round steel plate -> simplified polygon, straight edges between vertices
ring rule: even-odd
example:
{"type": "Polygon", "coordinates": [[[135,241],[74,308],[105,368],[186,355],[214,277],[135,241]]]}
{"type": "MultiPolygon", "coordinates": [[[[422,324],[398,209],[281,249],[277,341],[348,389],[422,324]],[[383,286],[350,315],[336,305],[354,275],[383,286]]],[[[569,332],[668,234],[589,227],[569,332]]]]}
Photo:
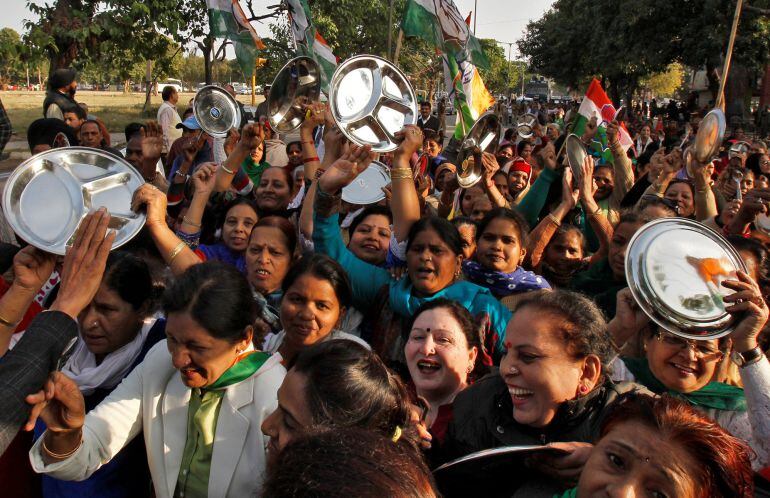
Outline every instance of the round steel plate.
{"type": "Polygon", "coordinates": [[[193,103],[193,109],[194,115],[202,129],[214,138],[225,138],[229,130],[233,128],[239,128],[241,117],[237,101],[225,90],[213,84],[202,88],[196,94],[193,103]]]}
{"type": "Polygon", "coordinates": [[[298,128],[304,120],[307,112],[303,110],[303,106],[319,100],[321,89],[321,78],[319,66],[314,60],[308,57],[302,56],[291,60],[282,68],[276,76],[271,86],[268,98],[268,115],[271,127],[281,133],[288,133],[298,128]]]}
{"type": "Polygon", "coordinates": [[[696,160],[701,164],[709,162],[718,152],[724,136],[726,128],[726,121],[725,116],[721,109],[716,108],[707,113],[700,123],[693,148],[693,154],[696,160]]]}
{"type": "Polygon", "coordinates": [[[386,152],[395,150],[399,144],[394,135],[406,125],[417,124],[417,105],[415,93],[404,74],[390,62],[379,57],[367,55],[360,55],[351,58],[339,65],[331,79],[329,101],[333,118],[344,135],[353,142],[359,145],[371,145],[374,152],[386,152]]]}
{"type": "Polygon", "coordinates": [[[495,153],[500,137],[500,124],[498,116],[492,112],[487,112],[479,117],[464,138],[457,156],[458,169],[457,178],[460,188],[470,188],[482,179],[482,164],[476,164],[476,157],[482,152],[495,153]]]}
{"type": "Polygon", "coordinates": [[[568,162],[573,174],[573,178],[576,183],[582,179],[582,165],[587,154],[585,146],[580,138],[576,134],[571,134],[567,136],[565,145],[568,162]]]}
{"type": "Polygon", "coordinates": [[[101,207],[106,207],[111,215],[109,227],[118,231],[112,249],[120,247],[136,235],[145,223],[145,215],[131,212],[131,201],[134,191],[145,182],[140,173],[124,160],[104,151],[83,147],[69,147],[49,150],[31,157],[16,168],[7,181],[3,194],[2,205],[6,218],[16,234],[31,245],[49,253],[64,255],[81,221],[88,213],[101,207]]]}
{"type": "Polygon", "coordinates": [[[366,205],[373,204],[380,201],[386,197],[382,188],[387,186],[391,181],[389,168],[379,161],[373,161],[363,172],[359,174],[353,182],[342,189],[342,200],[352,204],[361,205],[366,205]]]}
{"type": "Polygon", "coordinates": [[[648,223],[638,230],[629,243],[626,252],[625,268],[628,285],[639,307],[656,323],[669,332],[690,339],[714,339],[727,335],[732,331],[733,317],[725,311],[725,305],[722,298],[734,292],[721,285],[723,281],[736,278],[737,269],[746,271],[745,265],[737,251],[720,235],[696,221],[682,218],[664,218],[648,223]]]}

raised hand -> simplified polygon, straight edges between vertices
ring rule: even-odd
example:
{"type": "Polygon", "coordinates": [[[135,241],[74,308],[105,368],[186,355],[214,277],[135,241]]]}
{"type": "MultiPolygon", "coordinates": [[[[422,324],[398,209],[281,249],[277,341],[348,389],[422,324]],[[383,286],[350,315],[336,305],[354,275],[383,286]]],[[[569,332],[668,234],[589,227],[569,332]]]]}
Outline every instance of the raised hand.
{"type": "Polygon", "coordinates": [[[562,178],[562,203],[567,210],[568,211],[574,209],[578,201],[580,193],[579,189],[573,187],[573,176],[571,168],[565,168],[562,178]]]}
{"type": "Polygon", "coordinates": [[[240,134],[237,129],[233,128],[228,131],[228,133],[224,145],[224,150],[226,155],[229,156],[235,148],[237,144],[240,140],[240,134]]]}
{"type": "Polygon", "coordinates": [[[639,307],[634,298],[629,288],[624,288],[617,293],[616,298],[616,313],[615,318],[626,333],[630,335],[636,334],[649,323],[649,318],[639,307]]]}
{"type": "Polygon", "coordinates": [[[352,182],[374,159],[376,154],[372,153],[369,145],[361,147],[352,144],[348,151],[346,152],[326,170],[319,179],[319,187],[322,191],[330,194],[334,194],[352,182]]]}
{"type": "Polygon", "coordinates": [[[200,165],[196,171],[192,176],[192,180],[195,190],[195,194],[208,195],[213,191],[215,184],[217,164],[210,162],[200,165]]]}
{"type": "Polygon", "coordinates": [[[188,164],[192,164],[199,151],[201,150],[206,140],[206,134],[201,134],[196,138],[191,137],[182,148],[185,160],[188,164]]]}
{"type": "Polygon", "coordinates": [[[325,122],[326,112],[326,105],[320,102],[313,102],[302,107],[306,111],[306,115],[301,127],[311,131],[317,126],[323,125],[325,122]]]}
{"type": "Polygon", "coordinates": [[[723,297],[724,302],[730,304],[724,309],[728,312],[739,317],[739,321],[731,334],[734,351],[744,352],[757,347],[757,338],[768,319],[769,311],[759,286],[748,274],[739,270],[737,274],[737,280],[727,280],[722,282],[723,286],[736,292],[723,297]]]}
{"type": "Polygon", "coordinates": [[[83,396],[76,383],[61,372],[54,372],[45,383],[43,389],[26,397],[27,403],[33,406],[28,420],[25,426],[25,430],[30,431],[34,428],[36,420],[39,416],[46,424],[48,431],[59,434],[63,433],[80,431],[84,424],[85,416],[85,406],[83,396]]]}
{"type": "Polygon", "coordinates": [[[579,184],[580,195],[583,200],[589,199],[593,200],[596,189],[596,185],[593,178],[593,174],[595,165],[593,157],[587,154],[581,166],[581,176],[579,184]]]}
{"type": "Polygon", "coordinates": [[[76,319],[78,315],[93,299],[100,285],[105,269],[107,258],[116,235],[116,231],[108,230],[110,216],[104,207],[88,215],[81,222],[72,246],[67,250],[62,267],[60,289],[56,300],[50,309],[64,312],[76,319]]]}
{"type": "Polygon", "coordinates": [[[167,196],[157,188],[150,184],[144,184],[135,191],[132,200],[131,208],[134,212],[138,212],[144,206],[146,214],[146,224],[149,229],[167,227],[166,219],[167,201],[167,196]]]}
{"type": "Polygon", "coordinates": [[[56,257],[53,255],[40,250],[32,246],[26,246],[19,251],[15,256],[13,260],[14,280],[13,284],[32,292],[36,292],[41,288],[51,275],[54,269],[56,257]]]}
{"type": "Polygon", "coordinates": [[[420,149],[423,144],[423,134],[421,129],[414,125],[408,125],[394,135],[399,142],[398,148],[394,155],[409,158],[420,149]]]}
{"type": "Polygon", "coordinates": [[[553,143],[549,141],[547,145],[543,147],[539,154],[542,161],[545,167],[551,170],[555,170],[557,165],[557,160],[555,147],[553,143]]]}
{"type": "Polygon", "coordinates": [[[242,130],[237,146],[247,151],[250,151],[257,147],[260,143],[264,141],[265,135],[265,131],[263,126],[259,124],[247,124],[242,130]]]}
{"type": "Polygon", "coordinates": [[[140,134],[142,138],[142,157],[146,164],[150,162],[153,166],[161,156],[163,147],[162,134],[162,130],[159,124],[155,121],[148,121],[140,130],[140,134]]]}
{"type": "Polygon", "coordinates": [[[594,116],[589,119],[590,120],[586,123],[583,135],[582,134],[581,140],[586,144],[593,140],[598,130],[597,118],[594,116]]]}
{"type": "Polygon", "coordinates": [[[613,120],[612,122],[608,123],[606,130],[607,138],[610,145],[614,144],[618,139],[619,135],[620,125],[618,122],[613,120]]]}
{"type": "Polygon", "coordinates": [[[481,159],[483,170],[483,178],[486,186],[488,187],[494,185],[493,178],[495,174],[500,168],[496,158],[491,153],[483,152],[481,159]]]}

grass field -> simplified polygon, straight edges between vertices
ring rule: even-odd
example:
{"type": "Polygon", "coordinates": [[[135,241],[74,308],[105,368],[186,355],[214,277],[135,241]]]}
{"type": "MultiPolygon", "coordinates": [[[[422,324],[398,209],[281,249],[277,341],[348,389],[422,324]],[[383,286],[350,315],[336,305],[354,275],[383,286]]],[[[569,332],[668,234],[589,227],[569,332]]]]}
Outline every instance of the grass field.
{"type": "MultiPolygon", "coordinates": [[[[145,98],[145,93],[100,92],[92,91],[81,91],[76,94],[76,100],[87,104],[89,113],[95,115],[105,123],[111,132],[122,132],[125,126],[131,122],[156,118],[158,108],[162,101],[160,95],[152,96],[151,105],[147,116],[142,117],[142,109],[145,98]]],[[[43,117],[42,110],[42,104],[45,96],[44,92],[16,91],[1,91],[0,98],[5,107],[13,126],[15,140],[22,140],[26,138],[26,130],[30,123],[36,119],[43,117]]],[[[189,104],[194,95],[193,93],[182,93],[177,104],[180,115],[189,104]]],[[[236,99],[249,106],[251,99],[250,95],[240,95],[236,99]]],[[[257,103],[261,102],[262,96],[257,96],[257,103]]]]}

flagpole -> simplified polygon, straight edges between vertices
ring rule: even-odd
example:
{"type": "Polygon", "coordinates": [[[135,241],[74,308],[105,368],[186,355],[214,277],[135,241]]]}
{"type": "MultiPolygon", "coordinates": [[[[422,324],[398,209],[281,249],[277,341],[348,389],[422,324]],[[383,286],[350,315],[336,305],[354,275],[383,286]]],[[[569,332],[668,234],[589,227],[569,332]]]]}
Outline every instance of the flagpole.
{"type": "Polygon", "coordinates": [[[474,0],[474,17],[473,15],[474,21],[474,27],[473,29],[474,35],[475,37],[476,31],[477,12],[477,0],[474,0]]]}
{"type": "Polygon", "coordinates": [[[393,58],[393,62],[396,66],[397,68],[399,65],[398,61],[399,59],[399,55],[401,50],[403,37],[404,35],[403,29],[399,29],[399,34],[397,39],[396,44],[395,52],[393,58]]]}
{"type": "Polygon", "coordinates": [[[731,31],[722,74],[719,90],[715,107],[720,108],[724,108],[724,94],[727,77],[729,72],[732,54],[742,7],[742,0],[737,0],[731,31]]]}

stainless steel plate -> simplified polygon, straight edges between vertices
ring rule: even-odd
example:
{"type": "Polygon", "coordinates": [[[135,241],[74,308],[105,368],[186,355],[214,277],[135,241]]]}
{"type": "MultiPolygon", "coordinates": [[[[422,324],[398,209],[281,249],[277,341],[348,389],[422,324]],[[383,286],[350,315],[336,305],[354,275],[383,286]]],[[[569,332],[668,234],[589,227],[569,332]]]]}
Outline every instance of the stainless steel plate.
{"type": "Polygon", "coordinates": [[[692,339],[716,339],[732,332],[733,317],[725,311],[723,297],[734,292],[720,285],[724,280],[735,279],[737,269],[747,270],[738,252],[722,236],[698,222],[682,218],[663,218],[646,224],[633,236],[627,248],[625,266],[627,283],[639,307],[656,323],[673,334],[692,339]]]}
{"type": "Polygon", "coordinates": [[[724,136],[726,128],[726,119],[724,114],[721,109],[716,108],[707,113],[700,123],[693,148],[693,154],[696,160],[701,164],[709,162],[718,152],[724,136]]]}
{"type": "Polygon", "coordinates": [[[79,224],[88,212],[105,206],[111,214],[110,228],[118,230],[113,249],[127,243],[144,225],[145,215],[132,212],[130,208],[133,192],[145,182],[140,173],[124,160],[106,152],[84,147],[70,147],[49,150],[31,157],[16,168],[8,179],[3,193],[2,208],[9,223],[16,234],[31,245],[50,253],[64,255],[79,224]]]}
{"type": "MultiPolygon", "coordinates": [[[[587,155],[586,148],[581,139],[576,134],[571,134],[567,136],[565,145],[568,162],[573,174],[573,179],[577,182],[582,179],[582,165],[587,155]]],[[[577,183],[572,184],[577,186],[577,183]]]]}
{"type": "Polygon", "coordinates": [[[379,57],[367,55],[360,55],[351,58],[339,65],[331,79],[329,101],[333,118],[344,135],[350,140],[360,145],[371,145],[374,152],[388,152],[396,149],[398,144],[394,134],[399,131],[406,125],[414,125],[417,120],[417,105],[414,90],[403,73],[388,61],[379,57]]]}
{"type": "Polygon", "coordinates": [[[241,116],[237,101],[225,90],[213,84],[202,88],[196,93],[193,103],[194,116],[203,130],[214,138],[225,138],[229,130],[240,126],[241,116]]]}
{"type": "Polygon", "coordinates": [[[366,205],[373,204],[380,201],[386,197],[382,188],[387,186],[391,181],[389,168],[379,161],[373,161],[352,183],[342,189],[342,200],[352,204],[361,205],[366,205]]]}
{"type": "Polygon", "coordinates": [[[276,76],[271,86],[268,98],[268,114],[271,126],[280,133],[286,133],[297,129],[305,119],[305,113],[303,106],[319,100],[321,89],[321,79],[319,66],[314,60],[308,57],[302,56],[291,60],[282,68],[276,76]]]}
{"type": "Polygon", "coordinates": [[[477,164],[477,160],[482,152],[495,153],[499,142],[500,134],[500,124],[498,116],[492,112],[487,112],[479,117],[464,138],[457,156],[458,169],[457,176],[458,183],[461,188],[470,188],[481,180],[483,167],[481,164],[477,164]]]}

